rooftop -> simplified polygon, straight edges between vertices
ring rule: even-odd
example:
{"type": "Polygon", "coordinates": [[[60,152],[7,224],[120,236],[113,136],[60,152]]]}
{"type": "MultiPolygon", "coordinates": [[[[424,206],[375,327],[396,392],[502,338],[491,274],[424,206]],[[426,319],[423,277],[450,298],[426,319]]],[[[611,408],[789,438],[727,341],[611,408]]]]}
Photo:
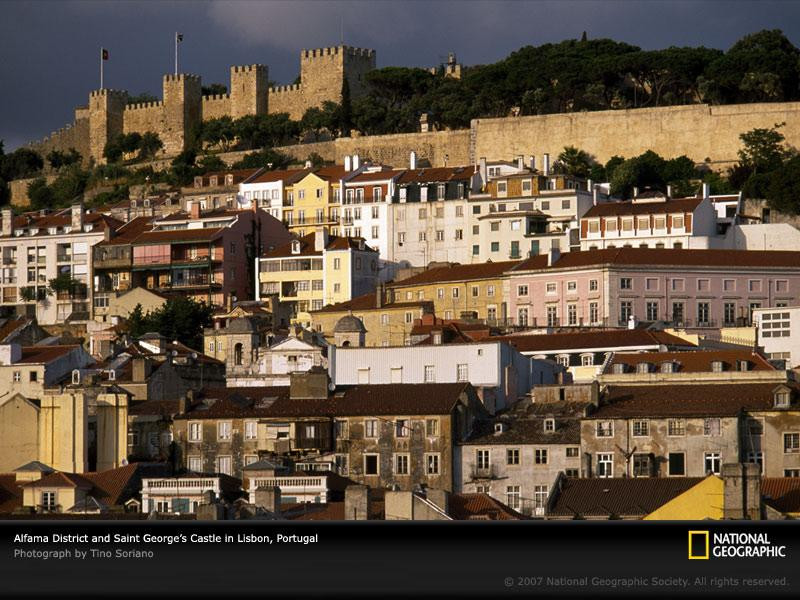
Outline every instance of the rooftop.
{"type": "MultiPolygon", "coordinates": [[[[315,249],[315,241],[316,231],[301,238],[283,244],[272,250],[262,254],[261,258],[265,259],[282,258],[289,258],[303,256],[322,256],[322,252],[315,249]],[[292,251],[295,242],[300,242],[300,250],[296,253],[292,251]]],[[[329,235],[327,244],[325,248],[326,251],[341,250],[360,250],[359,246],[364,242],[363,238],[345,237],[329,235]]],[[[373,252],[377,252],[372,248],[364,243],[362,251],[373,252]]]]}
{"type": "Polygon", "coordinates": [[[589,349],[605,349],[631,347],[658,347],[662,345],[669,347],[684,347],[693,346],[690,342],[668,333],[661,331],[651,331],[640,329],[621,329],[617,330],[588,331],[571,333],[523,334],[495,337],[491,340],[505,341],[521,352],[547,352],[589,349]]]}
{"type": "Polygon", "coordinates": [[[630,201],[599,203],[588,210],[582,218],[587,219],[599,217],[678,213],[692,213],[704,199],[699,197],[689,197],[691,198],[672,199],[663,201],[641,202],[630,201]]]}
{"type": "Polygon", "coordinates": [[[748,371],[773,371],[777,370],[763,356],[750,350],[720,350],[676,352],[615,353],[611,361],[607,364],[605,372],[609,374],[613,372],[614,365],[621,364],[626,365],[627,372],[634,372],[640,363],[649,363],[651,373],[665,372],[684,373],[701,373],[713,371],[713,363],[721,362],[724,371],[738,371],[738,362],[746,362],[748,366],[748,371]],[[668,371],[663,370],[665,363],[669,363],[672,370],[668,371]]]}
{"type": "Polygon", "coordinates": [[[520,264],[520,261],[505,261],[501,262],[491,262],[472,264],[457,264],[429,269],[408,278],[390,284],[391,287],[401,287],[450,282],[455,282],[497,278],[502,277],[505,272],[520,264]]]}

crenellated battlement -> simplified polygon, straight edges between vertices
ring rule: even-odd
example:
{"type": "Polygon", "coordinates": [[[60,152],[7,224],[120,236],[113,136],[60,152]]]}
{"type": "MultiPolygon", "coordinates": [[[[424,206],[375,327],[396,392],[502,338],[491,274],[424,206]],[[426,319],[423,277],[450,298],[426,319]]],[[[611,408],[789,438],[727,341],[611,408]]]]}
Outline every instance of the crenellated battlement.
{"type": "Polygon", "coordinates": [[[301,84],[292,84],[290,85],[277,86],[269,88],[269,93],[272,94],[292,92],[298,92],[301,88],[301,84]]]}
{"type": "Polygon", "coordinates": [[[125,110],[130,111],[146,109],[150,109],[163,107],[163,101],[150,101],[152,102],[135,103],[126,105],[125,110]]]}
{"type": "Polygon", "coordinates": [[[220,94],[204,95],[202,99],[204,102],[211,101],[215,101],[230,100],[230,93],[220,94]]]}
{"type": "Polygon", "coordinates": [[[301,52],[301,59],[309,59],[340,54],[340,53],[352,56],[360,56],[368,58],[372,58],[375,54],[375,50],[371,49],[354,47],[345,45],[313,49],[303,49],[301,52]]]}
{"type": "Polygon", "coordinates": [[[90,98],[105,97],[128,97],[128,92],[124,90],[117,90],[104,88],[102,89],[94,90],[90,92],[90,98]]]}
{"type": "Polygon", "coordinates": [[[186,81],[197,82],[199,83],[201,79],[200,76],[192,74],[166,74],[163,78],[164,82],[170,82],[174,81],[177,82],[186,81]]]}
{"type": "Polygon", "coordinates": [[[250,65],[236,65],[231,67],[231,71],[234,73],[243,73],[256,72],[260,71],[265,72],[267,69],[266,65],[262,64],[254,64],[250,65]]]}

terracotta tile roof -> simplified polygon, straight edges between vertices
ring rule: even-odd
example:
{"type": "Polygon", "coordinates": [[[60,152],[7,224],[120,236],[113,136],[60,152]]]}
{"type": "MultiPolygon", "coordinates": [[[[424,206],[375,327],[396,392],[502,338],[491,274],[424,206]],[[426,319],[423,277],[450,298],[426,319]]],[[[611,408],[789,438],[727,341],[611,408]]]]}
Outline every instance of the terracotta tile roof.
{"type": "Polygon", "coordinates": [[[704,478],[587,478],[585,479],[565,479],[553,505],[547,515],[556,516],[587,517],[591,516],[644,517],[701,482],[704,478]]]}
{"type": "Polygon", "coordinates": [[[694,345],[678,337],[662,331],[649,331],[640,329],[626,330],[617,330],[590,331],[571,333],[533,334],[525,334],[493,337],[492,340],[507,342],[521,352],[551,352],[564,350],[597,349],[646,346],[657,347],[662,344],[671,347],[688,347],[694,345]]]}
{"type": "Polygon", "coordinates": [[[566,417],[555,417],[555,430],[551,432],[544,430],[545,416],[529,417],[506,420],[499,419],[491,423],[482,423],[468,440],[463,443],[467,445],[480,445],[535,444],[539,445],[548,444],[561,444],[580,445],[580,417],[582,413],[566,417]],[[507,429],[501,433],[494,433],[494,424],[504,421],[507,425],[507,429]]]}
{"type": "Polygon", "coordinates": [[[450,414],[469,384],[463,383],[362,385],[339,389],[332,395],[324,399],[289,398],[289,387],[233,388],[204,389],[201,395],[207,402],[194,404],[185,414],[177,415],[175,419],[243,418],[247,417],[260,418],[359,416],[398,415],[445,415],[450,414]]]}
{"type": "Polygon", "coordinates": [[[308,169],[287,169],[283,170],[278,170],[266,171],[248,179],[242,183],[246,184],[267,183],[271,182],[282,181],[286,184],[291,184],[300,179],[310,172],[308,169]]]}
{"type": "Polygon", "coordinates": [[[527,520],[528,518],[487,494],[483,493],[458,493],[449,495],[448,504],[448,513],[454,520],[527,520]]]}
{"type": "MultiPolygon", "coordinates": [[[[293,504],[289,503],[282,505],[280,518],[288,520],[309,521],[345,521],[345,503],[342,501],[324,503],[303,503],[293,504]]],[[[368,520],[384,520],[385,508],[384,501],[370,498],[368,504],[368,520]]]]}
{"type": "Polygon", "coordinates": [[[512,270],[512,274],[532,270],[546,270],[568,268],[579,268],[604,265],[657,266],[670,266],[680,269],[692,267],[726,267],[730,269],[755,267],[760,268],[800,268],[800,252],[793,251],[724,250],[712,249],[607,248],[598,250],[569,252],[561,254],[551,268],[547,266],[548,255],[538,255],[524,260],[512,270]]]}
{"type": "MultiPolygon", "coordinates": [[[[38,235],[43,236],[48,235],[48,228],[71,226],[71,209],[67,208],[60,211],[42,216],[37,213],[26,213],[13,218],[13,229],[39,229],[38,235]]],[[[84,213],[83,218],[84,225],[92,225],[91,233],[98,233],[103,231],[107,228],[116,229],[124,225],[122,221],[102,213],[84,213]]],[[[69,235],[85,234],[86,232],[82,231],[71,231],[69,235]]],[[[1,237],[15,237],[12,230],[11,236],[0,236],[1,237]]],[[[57,235],[65,235],[63,231],[57,235]]]]}
{"type": "Polygon", "coordinates": [[[23,490],[17,483],[15,474],[0,474],[0,514],[6,514],[11,512],[18,508],[22,507],[23,501],[23,490]]]}
{"type": "Polygon", "coordinates": [[[138,402],[131,402],[128,411],[128,415],[151,415],[156,416],[171,417],[178,413],[178,400],[146,400],[138,402]]]}
{"type": "Polygon", "coordinates": [[[459,264],[429,269],[408,278],[389,284],[392,288],[449,282],[456,282],[486,279],[494,279],[502,277],[505,272],[520,264],[520,261],[505,261],[501,262],[491,262],[471,264],[459,264]]]}
{"type": "Polygon", "coordinates": [[[80,348],[80,345],[50,345],[46,346],[26,346],[22,347],[22,355],[20,360],[16,364],[45,364],[64,356],[80,348]]]}
{"type": "Polygon", "coordinates": [[[468,181],[476,173],[476,166],[456,166],[454,167],[446,167],[420,168],[412,170],[405,170],[397,182],[400,185],[442,182],[455,181],[468,181]]]}
{"type": "Polygon", "coordinates": [[[593,414],[589,415],[588,419],[647,417],[652,418],[675,417],[734,417],[743,410],[755,411],[772,409],[774,404],[773,392],[779,384],[772,383],[724,383],[623,386],[610,386],[604,395],[602,404],[593,414]]]}
{"type": "MultiPolygon", "coordinates": [[[[322,256],[321,252],[315,250],[315,233],[311,233],[299,239],[300,243],[300,253],[292,253],[292,241],[283,244],[274,249],[263,254],[261,258],[289,258],[301,256],[322,256]]],[[[363,238],[347,237],[329,235],[326,250],[348,250],[346,249],[358,250],[363,238]]],[[[378,252],[364,243],[363,251],[378,252]]]]}
{"type": "Polygon", "coordinates": [[[600,203],[589,209],[582,218],[587,219],[604,216],[623,216],[676,213],[692,213],[704,199],[696,197],[691,198],[673,199],[661,202],[630,202],[632,201],[600,203]]]}
{"type": "Polygon", "coordinates": [[[29,487],[33,488],[40,487],[59,487],[80,488],[89,490],[93,487],[94,483],[82,475],[74,473],[69,473],[58,471],[48,474],[37,480],[22,484],[22,487],[29,487]]]}
{"type": "Polygon", "coordinates": [[[634,372],[639,363],[650,363],[651,372],[661,372],[664,362],[671,362],[675,373],[690,373],[713,372],[712,363],[716,361],[721,361],[725,371],[737,371],[738,361],[747,361],[750,371],[772,371],[777,370],[764,357],[748,349],[746,350],[721,350],[676,352],[615,353],[606,368],[605,373],[609,374],[613,373],[613,364],[625,364],[628,372],[634,372]]]}
{"type": "Polygon", "coordinates": [[[347,301],[328,305],[317,311],[311,311],[311,314],[321,314],[333,312],[363,311],[374,310],[388,310],[410,308],[418,308],[429,309],[432,313],[434,305],[432,300],[417,300],[402,302],[384,302],[380,308],[377,305],[377,298],[375,292],[371,292],[347,301]]]}
{"type": "Polygon", "coordinates": [[[770,506],[783,513],[800,513],[800,478],[792,477],[783,477],[779,478],[763,478],[761,482],[761,493],[764,502],[770,506]]]}
{"type": "Polygon", "coordinates": [[[221,235],[225,228],[219,227],[217,228],[202,228],[170,230],[146,231],[139,235],[132,244],[139,245],[159,243],[181,242],[204,241],[212,241],[221,235]]]}
{"type": "Polygon", "coordinates": [[[100,472],[84,473],[83,477],[93,484],[94,488],[91,493],[92,497],[103,502],[108,506],[121,505],[141,491],[141,482],[143,477],[157,477],[169,475],[169,465],[157,463],[133,463],[125,466],[100,472]]]}
{"type": "Polygon", "coordinates": [[[122,226],[116,230],[116,235],[107,241],[102,241],[97,244],[99,246],[105,246],[124,245],[132,243],[141,234],[151,229],[154,217],[137,217],[122,226]]]}

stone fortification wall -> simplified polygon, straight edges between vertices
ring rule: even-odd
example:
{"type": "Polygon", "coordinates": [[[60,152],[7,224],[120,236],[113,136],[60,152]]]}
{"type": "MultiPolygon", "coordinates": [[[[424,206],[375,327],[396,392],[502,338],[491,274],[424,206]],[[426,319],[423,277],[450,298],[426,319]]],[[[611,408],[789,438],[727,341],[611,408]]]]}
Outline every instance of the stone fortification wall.
{"type": "Polygon", "coordinates": [[[164,106],[162,101],[152,102],[132,104],[127,105],[123,114],[123,133],[127,133],[136,132],[140,133],[151,132],[161,132],[164,126],[164,106]]]}
{"type": "Polygon", "coordinates": [[[231,107],[230,94],[222,94],[220,95],[209,95],[203,96],[202,103],[202,110],[203,120],[209,120],[231,115],[231,107]]]}

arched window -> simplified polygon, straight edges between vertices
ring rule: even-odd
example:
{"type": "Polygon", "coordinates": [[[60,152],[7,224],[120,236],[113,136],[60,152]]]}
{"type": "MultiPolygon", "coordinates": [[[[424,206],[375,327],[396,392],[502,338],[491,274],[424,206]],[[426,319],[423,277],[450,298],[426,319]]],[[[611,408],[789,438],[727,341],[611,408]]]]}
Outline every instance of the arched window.
{"type": "Polygon", "coordinates": [[[234,348],[234,365],[242,365],[243,355],[243,347],[241,343],[237,343],[234,348]]]}

